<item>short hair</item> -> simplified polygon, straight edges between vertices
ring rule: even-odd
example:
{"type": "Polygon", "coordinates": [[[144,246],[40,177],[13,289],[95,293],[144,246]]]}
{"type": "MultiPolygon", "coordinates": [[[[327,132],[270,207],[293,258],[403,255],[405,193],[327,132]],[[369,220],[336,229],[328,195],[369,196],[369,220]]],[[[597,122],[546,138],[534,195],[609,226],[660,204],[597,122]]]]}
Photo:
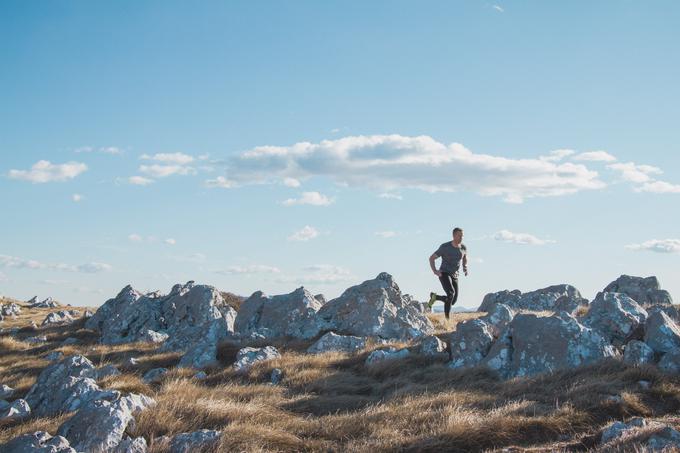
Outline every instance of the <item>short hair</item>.
{"type": "Polygon", "coordinates": [[[461,232],[463,231],[462,228],[456,227],[455,227],[452,232],[452,234],[454,234],[459,231],[461,232]]]}

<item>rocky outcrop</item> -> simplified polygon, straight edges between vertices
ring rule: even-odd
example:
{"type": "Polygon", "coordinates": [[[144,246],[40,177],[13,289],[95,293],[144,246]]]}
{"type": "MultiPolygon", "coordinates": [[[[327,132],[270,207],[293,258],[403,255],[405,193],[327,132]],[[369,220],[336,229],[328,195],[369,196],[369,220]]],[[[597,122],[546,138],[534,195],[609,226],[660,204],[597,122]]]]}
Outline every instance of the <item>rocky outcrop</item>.
{"type": "Polygon", "coordinates": [[[381,349],[372,351],[367,357],[365,361],[365,365],[370,366],[383,363],[390,361],[407,357],[410,355],[410,351],[406,348],[397,350],[396,348],[392,347],[386,349],[381,349]]]}
{"type": "Polygon", "coordinates": [[[654,350],[645,343],[638,340],[633,340],[626,344],[624,352],[624,362],[635,365],[639,365],[653,363],[655,355],[654,350]]]}
{"type": "Polygon", "coordinates": [[[479,364],[489,351],[494,340],[494,332],[492,328],[488,323],[481,319],[475,319],[460,323],[450,337],[450,351],[452,359],[448,366],[454,368],[471,367],[479,364]]]}
{"type": "Polygon", "coordinates": [[[366,339],[361,337],[353,336],[338,335],[333,332],[328,332],[320,338],[312,345],[307,350],[308,353],[312,353],[337,352],[353,353],[363,349],[366,345],[366,339]]]}
{"type": "Polygon", "coordinates": [[[421,342],[419,348],[420,353],[427,356],[434,356],[432,357],[443,356],[446,352],[447,348],[445,342],[435,335],[431,335],[424,338],[421,342]]]}
{"type": "Polygon", "coordinates": [[[70,445],[67,439],[61,436],[52,436],[48,433],[43,431],[36,432],[22,435],[0,446],[0,451],[7,453],[78,453],[70,445]]]}
{"type": "Polygon", "coordinates": [[[30,309],[31,308],[55,308],[60,307],[60,304],[52,299],[53,298],[49,297],[39,302],[38,301],[36,296],[27,302],[30,309]]]}
{"type": "Polygon", "coordinates": [[[316,314],[323,305],[323,299],[317,298],[302,286],[290,293],[281,295],[269,296],[258,290],[242,303],[235,321],[234,327],[236,332],[244,337],[254,334],[260,335],[264,338],[289,337],[307,339],[312,338],[319,334],[322,328],[316,314]]]}
{"type": "Polygon", "coordinates": [[[195,432],[187,433],[181,433],[174,436],[170,442],[170,453],[189,453],[208,446],[217,442],[221,434],[221,431],[209,430],[203,429],[195,432]]]}
{"type": "Polygon", "coordinates": [[[398,286],[390,274],[383,272],[375,278],[346,289],[339,297],[329,301],[318,311],[317,316],[326,330],[333,330],[339,333],[367,337],[374,336],[386,339],[399,339],[408,340],[422,337],[434,333],[434,328],[428,318],[408,299],[404,298],[398,286]]]}
{"type": "Polygon", "coordinates": [[[19,305],[13,302],[5,305],[1,304],[0,305],[0,315],[8,317],[14,317],[20,314],[21,313],[21,309],[19,305]]]}
{"type": "Polygon", "coordinates": [[[661,289],[657,277],[653,276],[643,278],[634,276],[622,275],[606,286],[602,292],[614,292],[626,294],[639,304],[645,307],[655,305],[672,305],[672,299],[668,291],[661,289]]]}
{"type": "Polygon", "coordinates": [[[0,421],[19,420],[29,417],[31,414],[31,409],[27,402],[23,399],[18,399],[13,402],[6,407],[0,410],[0,421]]]}
{"type": "Polygon", "coordinates": [[[622,345],[632,332],[640,326],[644,325],[648,315],[647,311],[634,301],[633,299],[622,293],[604,292],[606,293],[599,293],[595,299],[591,302],[588,313],[582,318],[581,322],[585,325],[597,331],[610,342],[616,345],[622,345]]]}
{"type": "Polygon", "coordinates": [[[74,321],[75,317],[79,316],[79,312],[75,310],[59,310],[61,311],[49,313],[42,322],[41,326],[57,325],[70,323],[74,321]]]}
{"type": "Polygon", "coordinates": [[[190,355],[182,364],[203,366],[216,361],[215,353],[219,342],[233,334],[236,311],[226,303],[217,289],[207,285],[196,285],[191,281],[184,285],[175,285],[169,294],[164,296],[157,293],[141,294],[128,285],[114,298],[109,300],[87,321],[85,327],[101,332],[101,342],[108,344],[115,344],[138,341],[159,341],[165,337],[160,350],[167,351],[193,350],[190,355]]]}
{"type": "Polygon", "coordinates": [[[254,348],[250,347],[242,348],[237,354],[236,362],[233,364],[235,370],[244,372],[251,368],[256,363],[277,358],[279,358],[280,354],[276,348],[272,346],[268,346],[261,348],[254,348]]]}
{"type": "Polygon", "coordinates": [[[658,353],[667,353],[680,348],[680,328],[664,311],[654,311],[648,318],[645,325],[645,333],[644,340],[646,344],[658,353]]]}
{"type": "Polygon", "coordinates": [[[565,284],[551,286],[526,293],[516,290],[511,291],[505,290],[494,293],[490,293],[485,296],[477,311],[490,312],[496,304],[504,304],[511,308],[516,310],[549,311],[558,311],[557,302],[559,300],[559,307],[575,305],[577,306],[583,303],[583,299],[579,291],[573,286],[565,284]]]}

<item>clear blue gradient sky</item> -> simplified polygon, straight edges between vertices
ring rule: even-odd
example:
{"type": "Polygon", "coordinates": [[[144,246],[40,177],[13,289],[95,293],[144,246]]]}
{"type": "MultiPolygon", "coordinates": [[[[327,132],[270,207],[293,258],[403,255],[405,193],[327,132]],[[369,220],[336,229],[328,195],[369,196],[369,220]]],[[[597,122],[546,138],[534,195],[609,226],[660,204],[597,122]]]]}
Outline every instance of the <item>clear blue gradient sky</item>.
{"type": "Polygon", "coordinates": [[[99,305],[129,282],[138,289],[168,291],[172,284],[193,280],[246,296],[259,289],[271,294],[287,293],[301,285],[330,297],[385,270],[394,275],[402,290],[424,301],[431,290],[442,291],[426,260],[457,226],[463,227],[470,256],[470,277],[461,277],[459,305],[477,308],[485,293],[514,288],[527,291],[558,283],[573,283],[588,299],[621,274],[656,275],[677,301],[680,297],[680,128],[679,2],[579,1],[338,2],[4,1],[0,3],[0,205],[0,293],[21,299],[50,296],[73,305],[99,305]]]}

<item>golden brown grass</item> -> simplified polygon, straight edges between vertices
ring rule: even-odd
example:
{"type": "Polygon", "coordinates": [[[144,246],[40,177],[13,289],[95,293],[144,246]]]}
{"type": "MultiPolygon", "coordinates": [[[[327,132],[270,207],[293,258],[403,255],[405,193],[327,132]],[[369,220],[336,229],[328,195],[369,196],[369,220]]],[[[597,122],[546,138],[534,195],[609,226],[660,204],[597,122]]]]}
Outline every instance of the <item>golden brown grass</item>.
{"type": "MultiPolygon", "coordinates": [[[[377,345],[370,345],[359,354],[328,353],[311,356],[303,352],[311,341],[269,342],[281,350],[282,358],[258,364],[243,374],[230,368],[240,345],[224,341],[219,350],[220,366],[209,370],[207,380],[194,379],[195,370],[174,368],[179,360],[179,353],[157,353],[154,346],[142,343],[112,346],[96,345],[95,335],[77,324],[50,331],[47,345],[33,345],[20,340],[37,332],[18,334],[18,339],[0,336],[0,381],[17,389],[19,398],[25,394],[48,362],[40,357],[54,349],[69,354],[82,353],[99,365],[112,363],[125,373],[100,380],[103,387],[151,395],[158,404],[138,416],[133,435],[145,436],[152,452],[167,452],[168,447],[157,440],[162,436],[203,429],[218,429],[223,432],[219,444],[205,451],[347,451],[370,452],[405,451],[480,451],[508,448],[531,451],[562,451],[585,450],[597,447],[601,430],[613,420],[642,416],[679,426],[680,420],[672,417],[680,408],[680,378],[661,374],[653,367],[631,367],[613,359],[593,366],[533,378],[502,381],[484,369],[450,370],[443,359],[432,359],[415,353],[403,360],[367,368],[363,361],[377,345]],[[140,378],[146,370],[161,366],[172,369],[159,383],[147,384],[140,378]],[[275,386],[268,383],[274,367],[283,370],[283,382],[275,386]],[[140,364],[131,370],[122,366],[128,357],[138,357],[140,364]],[[60,341],[69,336],[83,339],[77,345],[60,346],[60,341]],[[649,390],[639,385],[640,379],[651,382],[649,390]]],[[[54,433],[68,415],[0,425],[0,444],[20,434],[41,429],[54,433]]],[[[479,313],[455,313],[447,323],[440,314],[429,315],[442,338],[454,330],[457,322],[478,317],[479,313]]],[[[608,445],[614,451],[645,451],[629,443],[608,445]]]]}

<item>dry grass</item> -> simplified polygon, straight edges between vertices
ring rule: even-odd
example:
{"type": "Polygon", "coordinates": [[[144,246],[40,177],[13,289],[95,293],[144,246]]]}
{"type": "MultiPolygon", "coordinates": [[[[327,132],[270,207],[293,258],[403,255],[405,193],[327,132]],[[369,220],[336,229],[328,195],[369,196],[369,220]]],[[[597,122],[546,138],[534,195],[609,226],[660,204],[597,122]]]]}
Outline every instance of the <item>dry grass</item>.
{"type": "MultiPolygon", "coordinates": [[[[18,334],[18,339],[0,336],[0,381],[17,389],[19,397],[24,395],[48,362],[40,357],[52,350],[60,350],[67,354],[82,353],[98,364],[113,363],[125,373],[99,381],[104,387],[150,395],[156,399],[157,405],[138,416],[133,435],[145,436],[152,452],[168,452],[168,447],[157,440],[162,436],[206,428],[223,430],[220,442],[208,451],[346,451],[369,452],[404,451],[482,451],[504,448],[533,451],[562,451],[585,450],[597,447],[601,430],[612,421],[640,415],[678,426],[680,420],[672,417],[680,408],[680,378],[660,374],[654,367],[631,367],[614,360],[592,366],[529,379],[500,380],[483,369],[450,370],[443,359],[433,359],[414,354],[403,360],[369,368],[363,366],[368,353],[379,346],[371,345],[357,355],[334,353],[308,355],[303,352],[311,341],[273,342],[283,356],[273,361],[258,364],[245,373],[237,373],[230,367],[239,345],[225,341],[218,350],[221,366],[208,370],[208,379],[195,380],[193,370],[173,368],[179,360],[179,354],[157,353],[153,345],[137,344],[106,346],[95,344],[95,335],[77,324],[48,332],[49,343],[37,346],[20,340],[37,332],[18,334]],[[149,385],[140,380],[144,372],[159,365],[172,369],[160,382],[149,385]],[[283,370],[283,381],[277,387],[268,383],[273,368],[283,370]],[[81,338],[81,344],[62,347],[59,342],[69,336],[81,338]],[[140,364],[132,370],[122,366],[128,357],[138,357],[140,364]],[[649,390],[638,385],[640,379],[651,382],[649,390]]],[[[40,429],[53,433],[69,414],[56,417],[30,419],[22,423],[0,425],[0,444],[18,435],[40,429]]],[[[439,313],[429,315],[442,338],[454,330],[457,322],[478,317],[480,313],[456,313],[448,323],[439,313]]],[[[629,443],[607,445],[613,451],[645,451],[629,443]]],[[[636,440],[642,442],[650,433],[644,432],[636,440]]]]}

